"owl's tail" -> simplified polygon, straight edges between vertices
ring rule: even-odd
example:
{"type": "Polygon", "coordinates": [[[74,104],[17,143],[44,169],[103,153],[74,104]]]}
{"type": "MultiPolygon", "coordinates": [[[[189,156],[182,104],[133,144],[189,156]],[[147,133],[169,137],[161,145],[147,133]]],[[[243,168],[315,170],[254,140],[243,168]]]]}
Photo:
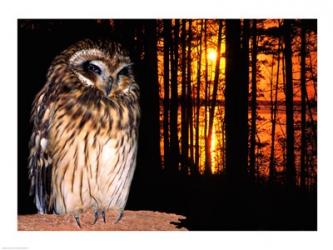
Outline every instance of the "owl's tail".
{"type": "Polygon", "coordinates": [[[34,196],[34,201],[39,213],[50,213],[49,201],[50,203],[51,185],[51,178],[52,172],[51,161],[47,153],[43,149],[40,145],[39,139],[33,134],[31,139],[34,143],[31,146],[29,161],[29,177],[31,182],[29,195],[34,196]]]}

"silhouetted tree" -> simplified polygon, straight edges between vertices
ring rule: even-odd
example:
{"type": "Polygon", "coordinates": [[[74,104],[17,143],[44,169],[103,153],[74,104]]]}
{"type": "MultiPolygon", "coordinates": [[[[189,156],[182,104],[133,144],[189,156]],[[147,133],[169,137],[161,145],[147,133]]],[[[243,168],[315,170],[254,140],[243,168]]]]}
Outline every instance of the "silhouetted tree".
{"type": "Polygon", "coordinates": [[[246,127],[248,126],[247,121],[247,111],[245,111],[245,107],[247,107],[247,93],[241,93],[247,88],[242,85],[249,84],[243,81],[241,75],[248,72],[242,72],[243,66],[241,60],[243,60],[242,56],[240,36],[241,32],[241,25],[240,20],[226,20],[226,69],[225,108],[226,150],[226,170],[230,181],[235,184],[239,183],[246,174],[247,162],[247,146],[244,148],[244,141],[246,146],[247,144],[246,127]]]}
{"type": "Polygon", "coordinates": [[[181,131],[180,139],[181,141],[181,170],[184,174],[188,174],[188,163],[187,165],[188,159],[188,133],[189,125],[188,127],[187,105],[186,106],[187,98],[187,83],[186,72],[187,74],[186,67],[186,38],[187,34],[186,29],[186,18],[181,21],[181,37],[180,35],[181,41],[181,71],[180,69],[181,77],[181,93],[180,97],[181,113],[181,125],[180,123],[181,131]]]}
{"type": "Polygon", "coordinates": [[[188,130],[189,132],[188,120],[187,107],[186,102],[188,97],[187,96],[187,89],[186,68],[186,35],[187,37],[186,28],[186,20],[182,19],[181,38],[181,45],[182,49],[181,58],[181,65],[182,81],[181,104],[181,142],[182,164],[182,168],[184,172],[186,170],[183,168],[187,166],[188,150],[188,130]]]}
{"type": "Polygon", "coordinates": [[[291,34],[292,30],[291,25],[292,21],[287,19],[284,22],[284,36],[285,48],[284,53],[285,53],[286,87],[285,91],[286,95],[286,126],[287,140],[286,144],[287,148],[287,160],[286,164],[287,184],[290,188],[294,187],[296,183],[295,161],[294,150],[294,140],[295,142],[294,135],[294,114],[293,107],[294,109],[293,94],[293,76],[292,55],[291,38],[291,34]]]}
{"type": "Polygon", "coordinates": [[[164,149],[164,166],[169,166],[169,158],[170,154],[169,141],[169,114],[170,104],[169,97],[170,65],[169,60],[170,56],[171,32],[171,21],[167,19],[163,19],[163,35],[164,43],[163,48],[164,82],[164,88],[163,111],[163,117],[164,115],[163,123],[163,127],[164,149]]]}
{"type": "Polygon", "coordinates": [[[142,110],[142,115],[140,129],[141,129],[142,137],[145,138],[145,151],[140,151],[144,156],[144,163],[146,164],[150,162],[149,166],[146,166],[145,170],[153,174],[159,169],[160,163],[160,143],[159,136],[160,138],[159,111],[159,87],[157,73],[157,41],[156,20],[143,20],[143,27],[146,35],[143,39],[144,49],[143,72],[140,86],[141,90],[141,98],[142,102],[141,106],[142,110]]]}
{"type": "Polygon", "coordinates": [[[306,169],[306,153],[307,149],[306,130],[306,70],[305,66],[306,62],[306,28],[304,22],[305,21],[301,21],[301,167],[300,184],[302,189],[306,188],[305,187],[305,181],[306,175],[305,177],[306,169]]]}
{"type": "Polygon", "coordinates": [[[215,68],[215,75],[214,80],[212,97],[211,104],[209,112],[208,133],[206,140],[207,140],[206,155],[205,175],[206,174],[211,174],[211,168],[212,164],[211,160],[211,145],[212,139],[213,125],[215,113],[216,100],[217,96],[217,92],[219,80],[220,64],[221,52],[222,30],[222,20],[219,20],[218,36],[217,45],[217,52],[215,68]]]}
{"type": "Polygon", "coordinates": [[[240,117],[239,118],[242,125],[242,130],[239,131],[240,135],[239,147],[241,148],[240,153],[241,161],[247,169],[248,165],[248,137],[249,133],[248,120],[248,111],[249,81],[249,36],[250,30],[249,23],[249,19],[244,19],[242,28],[241,47],[241,56],[240,60],[241,66],[240,82],[241,82],[239,91],[240,95],[240,100],[241,100],[239,113],[240,117]]]}
{"type": "Polygon", "coordinates": [[[173,172],[178,170],[179,155],[180,155],[179,151],[178,128],[178,124],[177,120],[178,116],[178,95],[177,91],[178,79],[178,61],[179,31],[179,19],[175,19],[175,24],[173,28],[173,33],[174,37],[173,38],[172,51],[171,56],[172,54],[171,67],[172,68],[171,75],[171,92],[170,115],[170,164],[173,172]]]}
{"type": "Polygon", "coordinates": [[[200,23],[201,29],[200,27],[200,32],[199,37],[200,35],[198,54],[197,74],[197,79],[196,84],[197,82],[196,102],[197,107],[196,114],[196,123],[195,146],[195,161],[194,161],[197,166],[199,166],[199,136],[200,128],[199,124],[200,108],[200,99],[201,73],[201,69],[202,59],[201,61],[202,55],[202,42],[203,24],[203,20],[201,20],[201,25],[200,23]]]}
{"type": "MultiPolygon", "coordinates": [[[[205,20],[204,23],[204,37],[205,57],[205,72],[204,77],[205,81],[205,90],[204,101],[205,99],[204,106],[204,114],[205,112],[204,119],[204,135],[205,141],[204,139],[205,153],[205,157],[207,157],[207,150],[209,150],[208,145],[207,135],[208,129],[207,131],[208,125],[208,103],[209,93],[208,88],[209,90],[208,83],[209,85],[208,78],[208,55],[207,36],[207,20],[205,20]]],[[[205,162],[205,169],[206,167],[207,166],[205,162]]]]}
{"type": "Polygon", "coordinates": [[[252,81],[251,90],[251,123],[250,144],[250,176],[253,182],[255,179],[255,163],[256,135],[256,131],[257,109],[257,56],[257,21],[255,18],[252,23],[252,53],[251,60],[252,58],[251,65],[252,74],[251,83],[252,81]]]}
{"type": "Polygon", "coordinates": [[[187,102],[188,110],[187,108],[188,115],[187,113],[189,125],[189,131],[190,151],[190,158],[192,164],[194,159],[193,141],[194,137],[193,136],[193,120],[192,113],[193,115],[192,106],[192,96],[191,75],[191,69],[192,71],[191,65],[192,59],[191,54],[192,44],[192,35],[193,37],[192,30],[192,21],[190,18],[189,22],[188,35],[188,39],[187,44],[188,42],[187,59],[187,96],[188,94],[187,102]]]}
{"type": "MultiPolygon", "coordinates": [[[[271,135],[271,149],[270,153],[269,174],[269,179],[271,183],[273,183],[275,176],[275,168],[276,164],[275,153],[275,145],[276,123],[278,108],[278,91],[279,81],[280,61],[281,40],[279,37],[277,56],[277,70],[276,75],[275,94],[273,98],[273,82],[274,82],[273,78],[273,74],[272,73],[271,86],[271,122],[272,126],[271,135]]],[[[273,61],[274,59],[274,54],[273,56],[273,61]]]]}

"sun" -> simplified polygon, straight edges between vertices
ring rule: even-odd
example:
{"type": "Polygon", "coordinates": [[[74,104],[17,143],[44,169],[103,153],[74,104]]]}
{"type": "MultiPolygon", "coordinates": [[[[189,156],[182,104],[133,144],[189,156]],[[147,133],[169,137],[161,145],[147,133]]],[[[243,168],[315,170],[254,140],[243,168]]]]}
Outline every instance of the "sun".
{"type": "Polygon", "coordinates": [[[211,48],[209,48],[207,53],[208,57],[208,60],[213,61],[215,61],[217,56],[217,54],[216,50],[215,50],[211,48]]]}

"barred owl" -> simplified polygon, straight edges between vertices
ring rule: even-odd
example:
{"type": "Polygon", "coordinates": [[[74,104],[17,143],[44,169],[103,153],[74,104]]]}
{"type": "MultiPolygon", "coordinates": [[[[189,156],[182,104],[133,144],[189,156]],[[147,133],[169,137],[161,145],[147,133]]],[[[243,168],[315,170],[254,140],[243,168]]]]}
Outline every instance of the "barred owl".
{"type": "Polygon", "coordinates": [[[109,209],[117,211],[115,223],[121,219],[128,197],[130,187],[136,164],[138,129],[140,116],[139,99],[139,88],[133,76],[132,64],[127,52],[117,42],[84,40],[71,46],[55,58],[48,71],[46,84],[37,95],[33,103],[31,119],[33,129],[30,142],[29,169],[29,177],[31,182],[30,195],[34,195],[35,205],[40,213],[72,214],[80,227],[80,213],[89,209],[93,209],[96,222],[101,213],[105,223],[105,212],[109,209]]]}

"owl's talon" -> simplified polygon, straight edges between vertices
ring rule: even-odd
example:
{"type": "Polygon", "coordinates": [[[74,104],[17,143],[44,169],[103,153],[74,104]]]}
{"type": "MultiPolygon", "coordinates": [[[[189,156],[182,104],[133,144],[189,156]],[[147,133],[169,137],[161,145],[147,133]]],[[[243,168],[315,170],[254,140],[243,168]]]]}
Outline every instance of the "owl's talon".
{"type": "Polygon", "coordinates": [[[97,221],[99,216],[99,212],[96,210],[94,214],[95,216],[94,220],[92,224],[92,225],[96,224],[97,221]]]}
{"type": "Polygon", "coordinates": [[[105,210],[102,210],[102,216],[104,223],[106,223],[105,210]]]}
{"type": "Polygon", "coordinates": [[[76,221],[78,226],[80,227],[78,228],[81,228],[80,219],[79,215],[75,215],[74,217],[76,221]]]}

